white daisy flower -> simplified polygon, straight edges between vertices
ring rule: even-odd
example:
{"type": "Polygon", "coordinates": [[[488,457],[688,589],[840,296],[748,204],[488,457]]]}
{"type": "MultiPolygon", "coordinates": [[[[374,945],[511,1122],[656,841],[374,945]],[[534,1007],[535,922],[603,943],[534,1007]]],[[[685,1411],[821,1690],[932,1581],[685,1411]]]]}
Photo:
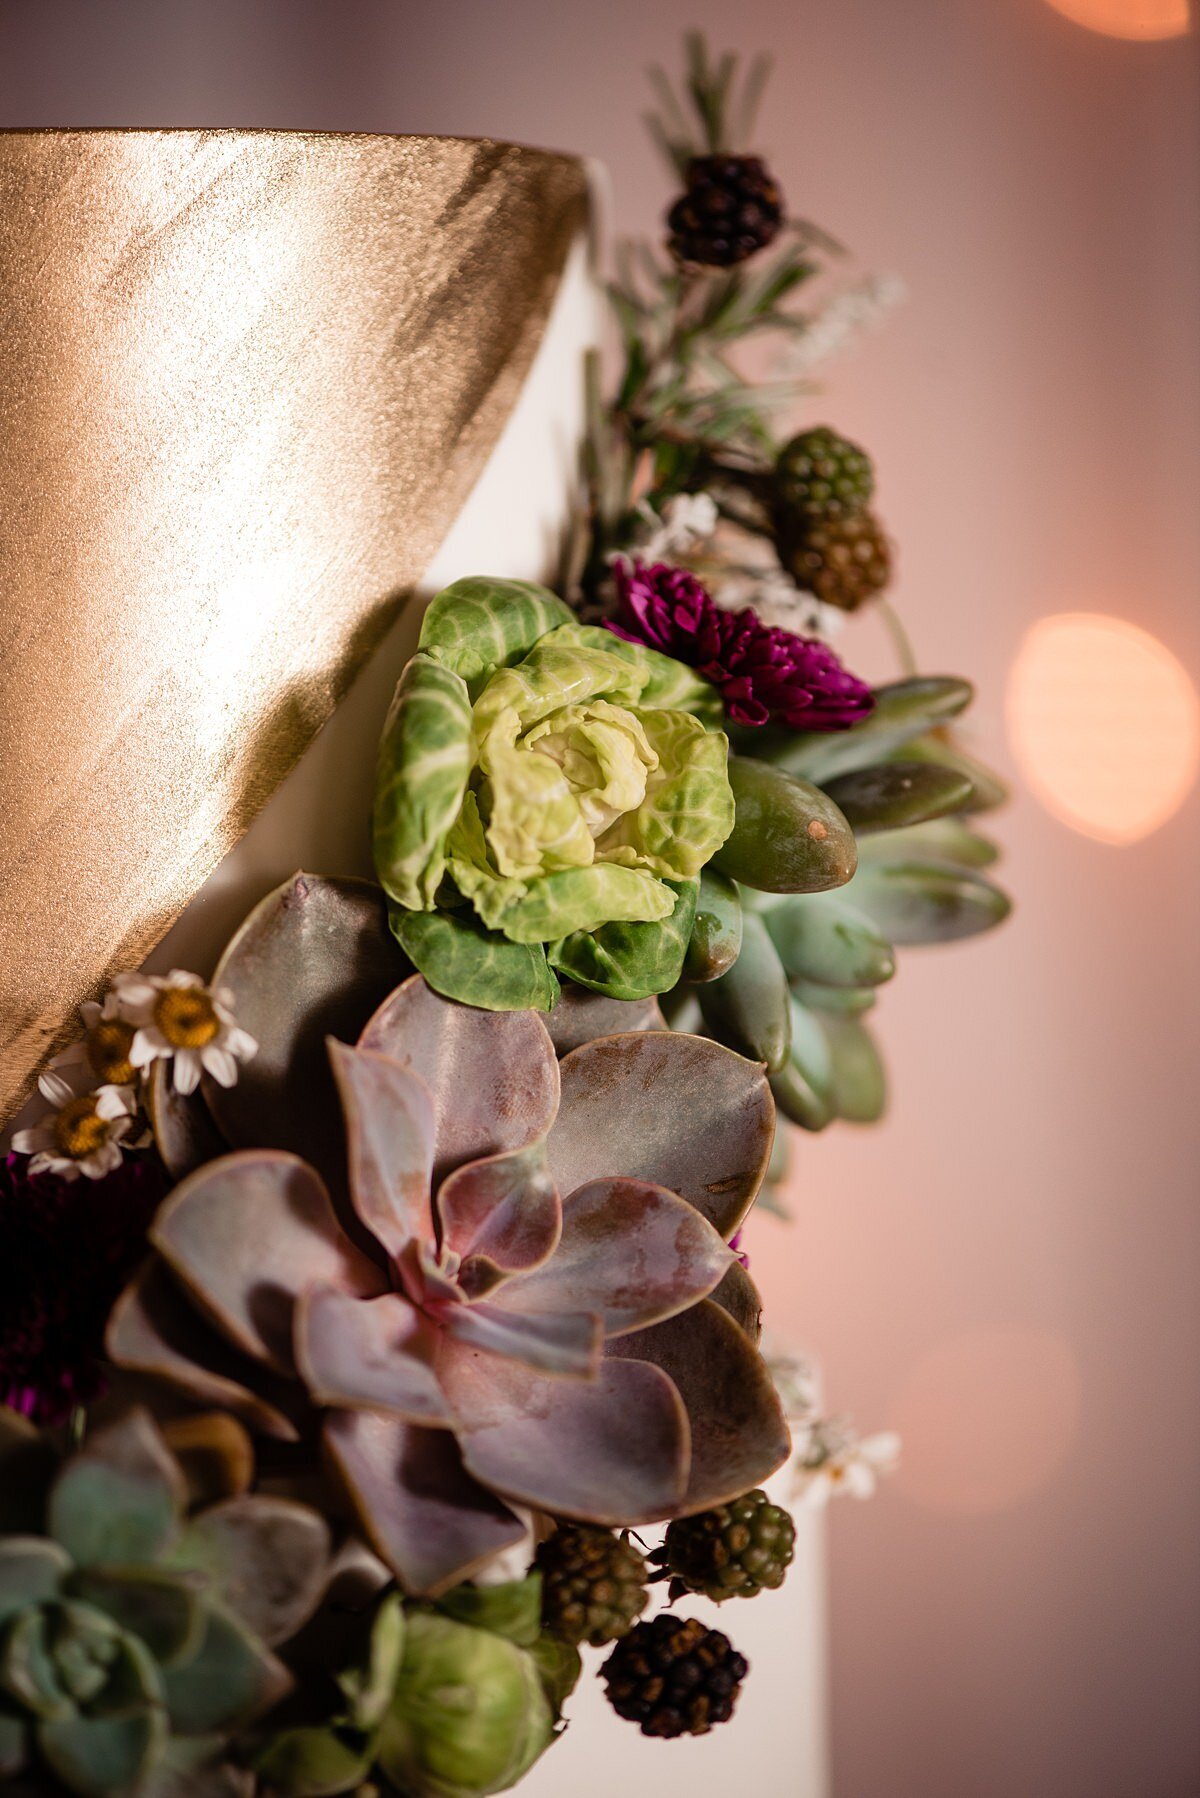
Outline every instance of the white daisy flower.
{"type": "Polygon", "coordinates": [[[902,1445],[896,1432],[880,1432],[860,1440],[845,1419],[825,1419],[811,1424],[793,1467],[793,1492],[796,1499],[808,1508],[820,1508],[840,1492],[864,1499],[873,1496],[880,1478],[896,1470],[902,1445]]]}
{"type": "Polygon", "coordinates": [[[88,1001],[80,1009],[85,1035],[53,1059],[51,1069],[67,1071],[69,1078],[79,1069],[100,1085],[133,1086],[138,1078],[138,1070],[129,1058],[136,1028],[122,1018],[116,993],[109,990],[102,1003],[88,1001]]]}
{"type": "Polygon", "coordinates": [[[212,991],[195,975],[176,969],[164,977],[138,973],[116,975],[113,988],[119,1017],[135,1029],[128,1058],[136,1069],[145,1070],[157,1059],[171,1058],[174,1089],[182,1095],[194,1092],[203,1071],[224,1088],[236,1084],[239,1063],[249,1060],[257,1051],[257,1041],[237,1025],[230,1009],[229,994],[212,991]]]}
{"type": "Polygon", "coordinates": [[[718,522],[718,510],[715,500],[708,492],[680,494],[667,501],[660,515],[647,505],[641,507],[642,515],[650,528],[644,540],[638,544],[639,557],[650,563],[667,560],[687,553],[714,533],[718,522]]]}
{"type": "Polygon", "coordinates": [[[81,1093],[61,1072],[51,1069],[40,1075],[37,1088],[51,1110],[34,1127],[16,1132],[11,1142],[15,1152],[30,1155],[29,1173],[51,1172],[70,1180],[83,1176],[94,1180],[102,1178],[120,1165],[123,1145],[133,1124],[137,1101],[132,1087],[106,1084],[93,1091],[81,1093]]]}

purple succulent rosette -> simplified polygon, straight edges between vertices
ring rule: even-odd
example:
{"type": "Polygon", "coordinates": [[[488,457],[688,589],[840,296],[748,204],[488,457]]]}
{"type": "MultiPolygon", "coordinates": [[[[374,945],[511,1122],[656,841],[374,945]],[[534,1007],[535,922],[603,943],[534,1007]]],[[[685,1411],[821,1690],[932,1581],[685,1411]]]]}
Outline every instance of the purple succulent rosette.
{"type": "Polygon", "coordinates": [[[871,688],[847,670],[829,645],[764,623],[750,607],[733,613],[718,607],[697,577],[684,568],[623,558],[614,564],[619,610],[606,627],[625,640],[645,645],[688,665],[717,687],[731,722],[756,728],[772,723],[803,731],[838,731],[848,729],[869,715],[876,703],[871,688]]]}
{"type": "MultiPolygon", "coordinates": [[[[789,1435],[767,1371],[744,1327],[757,1310],[728,1241],[753,1202],[768,1161],[775,1117],[763,1070],[709,1040],[644,1028],[586,1040],[578,1004],[568,1025],[576,1045],[559,1064],[550,1032],[535,1013],[487,1013],[439,997],[416,975],[399,985],[351,1046],[329,1044],[348,1141],[348,1202],[341,1215],[312,1165],[281,1148],[245,1149],[200,1166],[161,1209],[150,1235],[158,1253],[118,1304],[108,1338],[111,1356],[126,1369],[167,1376],[281,1438],[304,1433],[320,1411],[323,1440],[375,1547],[410,1593],[438,1593],[469,1574],[523,1534],[511,1503],[614,1526],[653,1521],[717,1504],[766,1478],[787,1456],[789,1435]]],[[[601,1028],[613,1022],[611,1002],[599,1001],[601,1028]]]]}

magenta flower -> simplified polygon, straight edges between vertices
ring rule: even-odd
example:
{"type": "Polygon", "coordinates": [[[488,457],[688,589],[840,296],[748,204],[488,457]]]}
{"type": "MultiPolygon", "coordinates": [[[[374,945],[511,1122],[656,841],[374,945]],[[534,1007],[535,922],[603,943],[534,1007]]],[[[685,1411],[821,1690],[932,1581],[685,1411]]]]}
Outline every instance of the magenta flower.
{"type": "Polygon", "coordinates": [[[731,722],[754,727],[772,722],[803,731],[847,730],[871,712],[875,700],[869,687],[843,667],[839,658],[825,643],[764,624],[750,607],[734,613],[719,608],[698,579],[687,570],[664,564],[647,565],[636,560],[616,563],[618,614],[606,627],[624,639],[646,645],[694,668],[719,689],[731,722]]]}
{"type": "Polygon", "coordinates": [[[71,1181],[50,1173],[30,1175],[28,1157],[11,1154],[0,1162],[0,1402],[40,1425],[62,1422],[76,1404],[86,1404],[104,1390],[102,1343],[109,1310],[146,1250],[146,1230],[167,1186],[156,1159],[131,1157],[98,1181],[71,1181]]]}

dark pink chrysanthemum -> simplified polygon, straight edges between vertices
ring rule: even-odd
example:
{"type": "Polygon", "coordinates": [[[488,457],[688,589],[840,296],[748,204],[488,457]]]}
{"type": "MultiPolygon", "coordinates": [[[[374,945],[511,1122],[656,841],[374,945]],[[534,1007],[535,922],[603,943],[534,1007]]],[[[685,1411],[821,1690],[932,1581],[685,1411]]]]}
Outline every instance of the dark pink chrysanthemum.
{"type": "Polygon", "coordinates": [[[154,1157],[127,1156],[118,1169],[98,1180],[68,1181],[48,1172],[30,1176],[26,1156],[8,1155],[0,1163],[0,1402],[42,1425],[65,1420],[74,1405],[88,1403],[104,1389],[101,1347],[109,1311],[146,1250],[146,1230],[168,1184],[154,1157]]]}
{"type": "Polygon", "coordinates": [[[619,610],[607,627],[626,640],[642,643],[691,666],[719,689],[731,722],[757,727],[772,722],[808,732],[848,729],[870,713],[875,701],[869,687],[848,671],[827,644],[763,623],[751,607],[734,613],[718,608],[699,580],[687,570],[663,564],[644,565],[636,560],[615,565],[619,610]]]}

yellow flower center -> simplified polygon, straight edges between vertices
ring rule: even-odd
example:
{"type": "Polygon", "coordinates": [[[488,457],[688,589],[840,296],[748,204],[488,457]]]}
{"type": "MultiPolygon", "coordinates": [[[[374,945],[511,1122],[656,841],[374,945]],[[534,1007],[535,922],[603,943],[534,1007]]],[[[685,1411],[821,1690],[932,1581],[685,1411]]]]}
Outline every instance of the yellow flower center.
{"type": "Polygon", "coordinates": [[[210,995],[201,987],[170,987],[161,993],[154,1007],[155,1022],[173,1048],[199,1049],[210,1043],[218,1034],[220,1026],[210,995]]]}
{"type": "Polygon", "coordinates": [[[84,1096],[69,1101],[60,1109],[55,1118],[53,1128],[55,1146],[61,1154],[71,1159],[83,1160],[104,1146],[108,1138],[109,1124],[96,1113],[94,1096],[84,1096]]]}
{"type": "Polygon", "coordinates": [[[132,1084],[136,1079],[136,1070],[128,1057],[135,1033],[134,1027],[120,1019],[99,1020],[86,1037],[86,1053],[91,1066],[102,1083],[123,1085],[132,1084]]]}

